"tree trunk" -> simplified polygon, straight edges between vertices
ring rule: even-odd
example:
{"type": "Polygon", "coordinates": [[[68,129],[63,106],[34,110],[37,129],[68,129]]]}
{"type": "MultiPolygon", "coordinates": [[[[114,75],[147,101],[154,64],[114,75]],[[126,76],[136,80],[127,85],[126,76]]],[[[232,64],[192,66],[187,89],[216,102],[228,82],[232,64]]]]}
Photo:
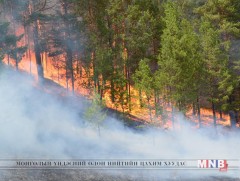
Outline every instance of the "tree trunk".
{"type": "Polygon", "coordinates": [[[74,76],[73,65],[72,54],[72,50],[69,48],[68,47],[67,54],[68,68],[70,71],[71,80],[72,88],[72,94],[74,94],[74,88],[75,90],[74,85],[74,76]]]}
{"type": "Polygon", "coordinates": [[[19,61],[15,60],[16,64],[16,70],[18,70],[18,62],[19,61]]]}
{"type": "MultiPolygon", "coordinates": [[[[239,121],[238,113],[239,112],[235,111],[235,118],[237,124],[239,121]]],[[[236,125],[235,126],[236,128],[236,125]]]]}
{"type": "Polygon", "coordinates": [[[10,55],[9,54],[7,56],[8,64],[9,66],[10,60],[10,55]]]}
{"type": "Polygon", "coordinates": [[[111,83],[110,81],[111,87],[111,100],[113,104],[115,101],[115,93],[114,84],[113,77],[111,77],[111,83]]]}
{"type": "MultiPolygon", "coordinates": [[[[28,39],[27,41],[28,37],[27,39],[28,33],[27,35],[28,31],[27,33],[27,28],[24,24],[24,46],[27,46],[28,39]]],[[[25,55],[27,59],[28,57],[28,53],[26,50],[25,55]]]]}
{"type": "Polygon", "coordinates": [[[132,110],[131,96],[131,89],[130,80],[128,83],[128,95],[129,109],[130,113],[132,110]]]}
{"type": "Polygon", "coordinates": [[[84,77],[82,75],[82,69],[81,60],[77,61],[80,63],[78,63],[79,67],[79,70],[80,78],[84,77]]]}
{"type": "Polygon", "coordinates": [[[235,111],[231,110],[230,109],[229,114],[230,120],[231,128],[235,128],[236,126],[236,118],[235,111]]]}
{"type": "MultiPolygon", "coordinates": [[[[111,98],[112,103],[116,102],[115,101],[115,95],[114,82],[113,77],[114,79],[114,69],[115,71],[114,64],[114,56],[113,58],[113,62],[111,64],[112,74],[110,82],[111,98]]],[[[114,52],[113,41],[112,33],[109,33],[108,40],[108,45],[111,50],[113,51],[111,52],[114,52]]],[[[113,29],[112,28],[112,25],[110,19],[109,15],[108,17],[107,15],[107,25],[109,30],[113,29]]]]}
{"type": "Polygon", "coordinates": [[[29,62],[30,60],[29,65],[30,66],[29,69],[31,70],[29,70],[31,75],[32,71],[32,67],[31,63],[32,65],[31,52],[30,40],[29,36],[30,32],[29,33],[29,28],[27,28],[27,33],[28,33],[27,37],[28,45],[28,50],[29,62]]]}
{"type": "Polygon", "coordinates": [[[139,97],[140,107],[143,108],[142,94],[142,92],[143,91],[139,90],[139,97]]]}
{"type": "Polygon", "coordinates": [[[101,91],[100,80],[98,79],[95,81],[97,82],[97,86],[96,90],[99,96],[101,91]]]}
{"type": "MultiPolygon", "coordinates": [[[[17,57],[18,59],[17,54],[17,42],[14,42],[14,49],[15,49],[13,53],[13,59],[15,60],[16,70],[18,70],[18,61],[17,57]]],[[[12,21],[13,23],[13,32],[16,36],[17,33],[16,32],[16,23],[14,18],[13,7],[11,6],[12,21]]]]}
{"type": "Polygon", "coordinates": [[[212,99],[212,107],[213,119],[214,127],[216,127],[216,114],[215,105],[212,99]]]}
{"type": "Polygon", "coordinates": [[[220,118],[221,122],[223,119],[222,114],[222,110],[219,111],[220,118]]]}
{"type": "Polygon", "coordinates": [[[47,52],[44,53],[45,57],[45,64],[46,62],[45,68],[47,72],[48,70],[48,59],[47,52]]]}
{"type": "MultiPolygon", "coordinates": [[[[30,29],[28,25],[27,30],[27,36],[28,48],[28,52],[30,64],[29,67],[30,65],[29,69],[30,67],[30,74],[32,74],[32,65],[31,52],[30,37],[30,29]]],[[[28,6],[29,14],[32,14],[32,0],[30,0],[29,3],[29,8],[28,6]]]]}
{"type": "Polygon", "coordinates": [[[175,115],[174,107],[173,103],[171,103],[172,115],[171,113],[172,125],[173,130],[175,126],[175,122],[174,113],[175,115]]]}
{"type": "Polygon", "coordinates": [[[152,109],[150,103],[150,99],[151,98],[147,97],[148,106],[150,118],[150,119],[152,123],[153,118],[152,120],[152,109]]]}
{"type": "Polygon", "coordinates": [[[38,27],[37,20],[34,21],[33,30],[33,35],[34,39],[33,37],[35,55],[37,67],[38,78],[42,79],[44,78],[43,69],[41,57],[41,53],[40,49],[39,40],[38,42],[39,38],[38,27]]]}
{"type": "Polygon", "coordinates": [[[68,92],[68,74],[67,65],[67,61],[66,63],[66,68],[65,66],[66,76],[66,86],[68,92]]]}
{"type": "Polygon", "coordinates": [[[157,97],[158,95],[156,90],[154,90],[154,102],[155,112],[155,116],[158,117],[158,101],[157,97]]]}
{"type": "Polygon", "coordinates": [[[197,111],[199,126],[200,129],[201,127],[201,107],[200,106],[199,97],[197,97],[197,111]]]}
{"type": "Polygon", "coordinates": [[[196,106],[194,102],[192,105],[192,115],[195,116],[196,114],[196,106]]]}
{"type": "MultiPolygon", "coordinates": [[[[66,59],[67,63],[67,72],[69,71],[70,73],[68,74],[70,74],[72,90],[72,94],[74,94],[74,76],[73,59],[73,54],[71,46],[73,42],[71,40],[71,34],[69,26],[69,23],[67,22],[65,22],[66,31],[66,35],[65,40],[66,38],[66,45],[67,49],[66,47],[67,61],[66,59]]],[[[65,2],[66,3],[62,3],[63,10],[65,15],[68,15],[67,3],[65,2]]]]}

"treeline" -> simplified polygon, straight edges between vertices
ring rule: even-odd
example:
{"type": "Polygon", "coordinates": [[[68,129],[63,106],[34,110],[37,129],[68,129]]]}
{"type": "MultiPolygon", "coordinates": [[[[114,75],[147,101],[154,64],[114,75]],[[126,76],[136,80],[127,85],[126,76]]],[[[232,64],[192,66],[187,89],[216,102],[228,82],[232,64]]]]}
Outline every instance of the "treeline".
{"type": "MultiPolygon", "coordinates": [[[[225,113],[231,111],[237,113],[240,107],[239,70],[238,41],[240,34],[240,5],[239,0],[132,0],[26,0],[1,0],[2,18],[12,23],[1,23],[0,30],[1,34],[0,41],[1,54],[15,60],[17,66],[24,54],[30,58],[29,51],[34,51],[39,78],[44,78],[43,56],[51,58],[51,62],[58,71],[63,72],[68,87],[74,92],[76,86],[76,79],[84,80],[81,86],[94,90],[99,94],[99,99],[110,101],[113,106],[125,113],[131,113],[136,106],[149,110],[149,114],[152,121],[159,119],[163,121],[167,117],[166,108],[171,107],[172,121],[174,125],[174,111],[180,111],[186,113],[189,109],[193,109],[193,114],[198,116],[199,125],[201,125],[201,107],[211,107],[213,115],[213,122],[216,127],[216,112],[225,113]],[[18,35],[19,27],[23,28],[23,34],[18,35]],[[20,45],[24,38],[25,46],[20,45]]],[[[57,79],[61,79],[60,74],[57,79]]]]}

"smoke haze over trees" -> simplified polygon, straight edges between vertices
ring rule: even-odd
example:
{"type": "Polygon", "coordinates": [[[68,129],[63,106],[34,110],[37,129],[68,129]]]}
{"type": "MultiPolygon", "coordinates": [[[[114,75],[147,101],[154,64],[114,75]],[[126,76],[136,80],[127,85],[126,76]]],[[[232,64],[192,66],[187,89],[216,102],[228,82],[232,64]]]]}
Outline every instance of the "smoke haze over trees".
{"type": "MultiPolygon", "coordinates": [[[[123,159],[170,159],[222,159],[231,160],[239,158],[240,146],[238,116],[240,111],[240,0],[45,0],[0,0],[0,129],[0,155],[4,158],[38,158],[123,159]]],[[[223,173],[213,170],[177,172],[170,170],[144,170],[138,170],[136,179],[132,177],[132,170],[129,171],[129,178],[124,169],[121,171],[129,180],[160,180],[164,179],[173,180],[194,176],[196,179],[211,176],[238,178],[240,168],[223,173]]],[[[75,175],[76,180],[87,175],[93,181],[90,172],[85,172],[80,176],[74,171],[67,170],[69,175],[75,175]]],[[[61,177],[57,180],[69,179],[61,176],[60,169],[47,179],[61,177]]],[[[42,180],[48,172],[43,171],[35,180],[42,180]]],[[[98,180],[109,180],[113,177],[104,179],[97,174],[98,180]]],[[[12,171],[13,181],[19,177],[12,171]]],[[[34,181],[33,173],[25,172],[34,181]]],[[[214,177],[209,179],[215,181],[218,177],[214,177]]],[[[4,175],[0,170],[0,179],[4,175]]],[[[17,180],[24,180],[22,176],[17,180]]],[[[109,176],[113,173],[110,169],[109,176]]]]}
{"type": "Polygon", "coordinates": [[[17,70],[21,61],[31,62],[23,65],[32,73],[35,65],[39,82],[45,78],[50,78],[64,86],[73,93],[77,92],[81,89],[86,89],[90,93],[97,93],[100,101],[105,101],[107,106],[127,114],[137,115],[136,109],[147,110],[151,122],[158,122],[163,125],[170,112],[173,127],[175,122],[174,114],[179,111],[185,114],[190,110],[197,118],[199,126],[202,126],[201,108],[211,108],[213,125],[217,126],[217,113],[222,114],[232,113],[235,125],[240,106],[240,76],[240,56],[239,52],[240,38],[240,4],[238,0],[181,0],[177,1],[139,0],[132,1],[126,0],[1,0],[0,45],[0,58],[6,63],[13,62],[17,70]]]}

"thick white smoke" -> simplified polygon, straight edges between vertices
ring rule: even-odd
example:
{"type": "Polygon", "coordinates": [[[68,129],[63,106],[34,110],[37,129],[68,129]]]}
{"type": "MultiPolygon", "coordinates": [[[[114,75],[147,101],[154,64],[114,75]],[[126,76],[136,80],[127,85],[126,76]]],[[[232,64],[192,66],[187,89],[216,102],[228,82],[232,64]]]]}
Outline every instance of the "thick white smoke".
{"type": "MultiPolygon", "coordinates": [[[[105,158],[134,158],[183,159],[238,159],[240,154],[240,142],[239,135],[235,130],[234,134],[226,130],[225,134],[215,134],[212,128],[199,130],[193,129],[186,125],[176,131],[149,130],[138,132],[125,127],[117,120],[113,118],[107,118],[104,126],[101,131],[101,136],[99,137],[97,131],[84,123],[84,112],[88,104],[86,100],[78,98],[72,98],[75,102],[73,103],[59,96],[48,94],[34,86],[34,80],[28,76],[12,71],[5,71],[0,74],[0,147],[0,152],[1,158],[98,158],[96,159],[105,158]]],[[[221,175],[237,177],[238,173],[226,172],[221,175]]],[[[183,125],[185,121],[181,120],[183,125]]],[[[201,170],[196,172],[200,174],[201,170]]],[[[206,174],[208,171],[202,171],[206,174]]]]}

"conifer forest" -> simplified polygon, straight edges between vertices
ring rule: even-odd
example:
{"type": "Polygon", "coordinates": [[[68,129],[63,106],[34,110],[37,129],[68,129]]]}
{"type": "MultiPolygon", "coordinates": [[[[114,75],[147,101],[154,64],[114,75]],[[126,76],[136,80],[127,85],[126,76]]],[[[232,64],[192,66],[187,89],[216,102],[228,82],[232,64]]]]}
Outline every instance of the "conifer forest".
{"type": "Polygon", "coordinates": [[[47,155],[51,158],[55,155],[78,158],[82,155],[99,158],[103,155],[116,158],[134,157],[149,158],[154,155],[158,156],[172,154],[175,158],[197,157],[206,158],[208,154],[213,158],[236,158],[240,151],[239,131],[240,127],[240,0],[235,0],[0,0],[0,148],[0,156],[18,158],[36,155],[41,158],[47,155]],[[55,149],[50,149],[51,144],[55,149]],[[18,144],[17,148],[12,146],[18,144]]]}

